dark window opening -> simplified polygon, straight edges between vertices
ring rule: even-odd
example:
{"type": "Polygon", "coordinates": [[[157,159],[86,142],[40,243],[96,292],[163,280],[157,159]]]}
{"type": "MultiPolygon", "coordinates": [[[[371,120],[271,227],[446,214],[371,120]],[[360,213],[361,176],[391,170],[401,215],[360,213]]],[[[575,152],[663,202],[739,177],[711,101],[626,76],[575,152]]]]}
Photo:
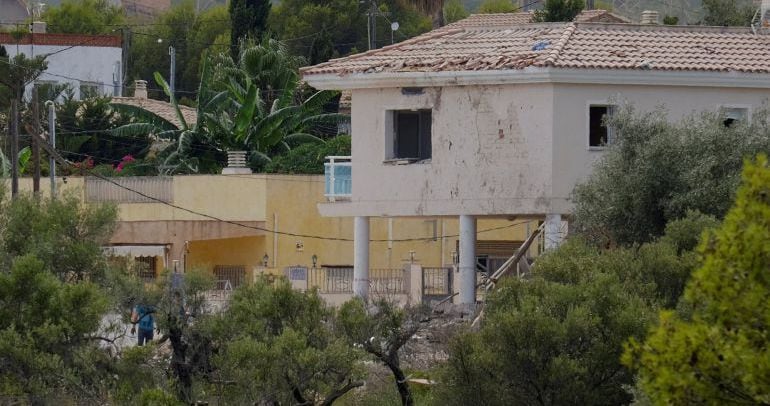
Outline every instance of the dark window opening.
{"type": "Polygon", "coordinates": [[[725,119],[722,124],[728,128],[729,128],[739,123],[739,122],[746,121],[748,117],[748,109],[744,108],[724,108],[725,119]]]}
{"type": "Polygon", "coordinates": [[[145,257],[136,257],[134,260],[134,264],[137,275],[139,278],[146,282],[150,282],[154,281],[156,276],[155,272],[156,268],[156,257],[152,256],[145,257]]]}
{"type": "Polygon", "coordinates": [[[395,131],[394,142],[395,142],[394,155],[394,159],[407,159],[422,160],[431,158],[431,131],[432,117],[431,110],[418,110],[414,111],[406,110],[404,111],[394,111],[394,127],[395,131]]]}
{"type": "Polygon", "coordinates": [[[612,130],[605,125],[605,117],[610,117],[613,113],[613,107],[604,105],[606,106],[589,106],[589,147],[602,147],[608,145],[613,141],[612,130]]]}

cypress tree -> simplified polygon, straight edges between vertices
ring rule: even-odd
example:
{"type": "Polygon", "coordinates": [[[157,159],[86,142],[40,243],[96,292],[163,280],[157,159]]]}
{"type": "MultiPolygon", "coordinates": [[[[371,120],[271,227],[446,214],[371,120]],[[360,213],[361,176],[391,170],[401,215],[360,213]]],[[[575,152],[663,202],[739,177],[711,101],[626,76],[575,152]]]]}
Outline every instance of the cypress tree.
{"type": "Polygon", "coordinates": [[[244,37],[250,37],[260,41],[266,29],[267,21],[271,8],[271,4],[270,0],[231,0],[229,3],[229,10],[231,22],[231,54],[233,58],[237,60],[239,43],[244,37]]]}

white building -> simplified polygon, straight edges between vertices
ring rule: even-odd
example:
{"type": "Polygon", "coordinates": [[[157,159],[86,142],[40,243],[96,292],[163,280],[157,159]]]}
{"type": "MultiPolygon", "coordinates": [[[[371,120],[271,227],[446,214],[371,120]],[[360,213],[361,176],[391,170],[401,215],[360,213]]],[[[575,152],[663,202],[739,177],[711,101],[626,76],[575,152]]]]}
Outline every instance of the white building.
{"type": "MultiPolygon", "coordinates": [[[[100,95],[115,96],[120,95],[122,71],[123,67],[122,56],[121,37],[109,35],[59,34],[40,32],[27,34],[17,39],[9,33],[0,33],[0,45],[4,46],[10,58],[22,53],[28,57],[45,55],[49,68],[38,78],[37,83],[66,83],[73,89],[76,99],[89,95],[100,95]]],[[[37,28],[42,23],[34,23],[37,28]]]]}
{"type": "MultiPolygon", "coordinates": [[[[645,25],[613,23],[522,23],[520,14],[478,15],[388,47],[305,68],[302,77],[315,88],[347,90],[352,93],[352,159],[326,176],[335,181],[326,189],[333,201],[318,205],[323,216],[356,216],[355,240],[357,280],[367,281],[369,217],[381,216],[448,216],[460,218],[460,303],[474,303],[476,218],[483,217],[546,219],[546,246],[559,243],[563,217],[571,212],[570,195],[576,183],[587,176],[606,143],[612,142],[613,130],[603,127],[602,116],[613,113],[614,103],[629,102],[642,112],[664,105],[672,121],[696,111],[725,109],[735,119],[746,118],[770,96],[770,35],[744,28],[645,25]]],[[[654,22],[656,16],[647,13],[647,21],[654,22]]]]}

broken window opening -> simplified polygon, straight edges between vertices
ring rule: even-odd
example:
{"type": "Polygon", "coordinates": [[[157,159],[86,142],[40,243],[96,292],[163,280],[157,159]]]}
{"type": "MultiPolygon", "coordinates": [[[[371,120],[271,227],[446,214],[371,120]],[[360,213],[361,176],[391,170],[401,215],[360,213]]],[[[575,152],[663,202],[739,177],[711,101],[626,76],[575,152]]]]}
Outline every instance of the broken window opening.
{"type": "Polygon", "coordinates": [[[394,139],[393,159],[423,160],[430,159],[432,155],[431,135],[432,117],[432,110],[401,110],[393,111],[394,125],[394,139]]]}
{"type": "Polygon", "coordinates": [[[591,105],[589,108],[589,147],[594,148],[599,147],[603,147],[610,144],[614,141],[614,130],[606,125],[606,119],[610,117],[614,114],[615,107],[610,105],[591,105]]]}

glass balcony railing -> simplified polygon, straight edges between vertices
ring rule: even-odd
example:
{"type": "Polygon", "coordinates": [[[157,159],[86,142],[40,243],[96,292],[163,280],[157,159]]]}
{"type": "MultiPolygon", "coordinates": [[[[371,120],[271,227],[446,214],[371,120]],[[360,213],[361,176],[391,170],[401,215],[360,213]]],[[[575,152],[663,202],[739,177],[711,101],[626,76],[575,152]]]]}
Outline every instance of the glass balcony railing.
{"type": "Polygon", "coordinates": [[[339,200],[349,200],[351,195],[352,187],[352,179],[351,156],[327,156],[325,165],[325,195],[329,201],[333,202],[339,200]]]}

